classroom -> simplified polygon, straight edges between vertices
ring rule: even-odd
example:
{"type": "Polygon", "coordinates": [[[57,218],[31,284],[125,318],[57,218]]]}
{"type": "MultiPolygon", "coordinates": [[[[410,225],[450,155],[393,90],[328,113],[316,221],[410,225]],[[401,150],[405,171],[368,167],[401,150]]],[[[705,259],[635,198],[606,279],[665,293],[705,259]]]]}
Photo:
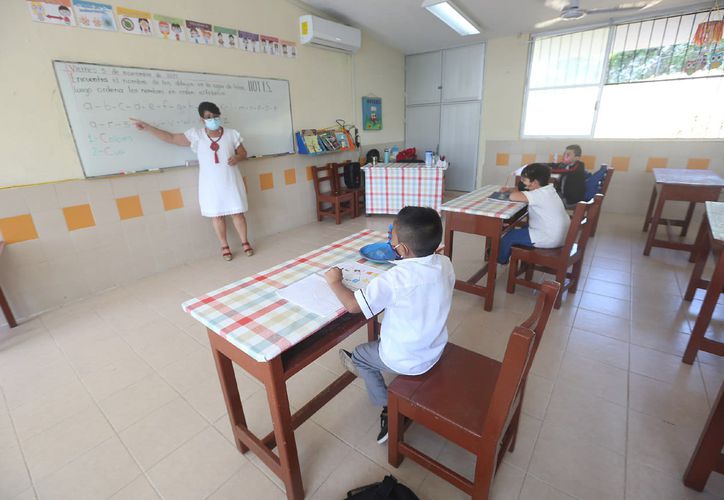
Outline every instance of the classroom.
{"type": "Polygon", "coordinates": [[[724,199],[724,13],[718,1],[514,0],[505,3],[464,0],[133,0],[105,3],[82,0],[9,0],[3,3],[0,93],[8,116],[0,142],[0,450],[0,500],[91,499],[312,499],[371,498],[565,500],[724,499],[724,199]]]}

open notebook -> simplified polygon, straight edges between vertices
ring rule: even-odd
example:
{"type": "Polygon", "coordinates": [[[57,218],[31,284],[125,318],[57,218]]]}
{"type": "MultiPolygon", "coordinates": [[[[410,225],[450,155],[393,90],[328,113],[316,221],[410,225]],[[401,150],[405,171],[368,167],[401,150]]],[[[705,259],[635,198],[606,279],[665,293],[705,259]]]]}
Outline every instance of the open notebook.
{"type": "Polygon", "coordinates": [[[488,196],[489,199],[491,199],[503,201],[509,201],[511,192],[505,192],[497,191],[488,196]]]}
{"type": "MultiPolygon", "coordinates": [[[[280,297],[309,311],[324,317],[330,316],[337,313],[343,306],[329,287],[323,275],[326,270],[308,276],[276,292],[280,297]]],[[[343,284],[354,291],[366,287],[370,281],[384,271],[350,261],[335,265],[343,270],[343,284]]]]}

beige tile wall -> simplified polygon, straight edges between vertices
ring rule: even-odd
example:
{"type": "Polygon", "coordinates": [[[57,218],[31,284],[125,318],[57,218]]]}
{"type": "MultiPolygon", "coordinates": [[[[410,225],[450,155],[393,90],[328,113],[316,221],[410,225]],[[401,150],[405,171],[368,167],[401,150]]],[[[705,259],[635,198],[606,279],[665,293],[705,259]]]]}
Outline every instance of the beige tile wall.
{"type": "MultiPolygon", "coordinates": [[[[80,180],[0,190],[0,231],[8,244],[0,258],[0,281],[16,317],[21,320],[97,292],[220,252],[209,220],[200,215],[197,194],[197,168],[175,168],[163,172],[92,180],[80,180]]],[[[315,220],[314,191],[306,171],[307,166],[352,159],[357,153],[349,152],[314,157],[293,156],[249,161],[241,166],[247,189],[250,207],[248,216],[250,241],[310,222],[315,220]]],[[[238,250],[240,245],[229,224],[230,245],[238,250]]]]}

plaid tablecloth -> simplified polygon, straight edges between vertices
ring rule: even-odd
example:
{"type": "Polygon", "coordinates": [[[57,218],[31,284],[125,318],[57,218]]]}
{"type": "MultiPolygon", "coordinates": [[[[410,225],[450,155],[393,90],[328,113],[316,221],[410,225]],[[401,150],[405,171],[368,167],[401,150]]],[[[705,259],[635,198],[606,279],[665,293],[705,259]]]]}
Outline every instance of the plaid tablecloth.
{"type": "Polygon", "coordinates": [[[366,244],[386,241],[388,235],[370,230],[365,230],[236,282],[183,303],[181,308],[205,326],[223,337],[235,346],[257,361],[268,361],[301,341],[338,317],[344,314],[344,309],[340,309],[333,317],[322,317],[293,304],[279,297],[275,292],[313,273],[321,271],[341,262],[352,260],[385,270],[389,269],[391,265],[370,262],[360,256],[359,249],[366,244]]]}
{"type": "Polygon", "coordinates": [[[444,170],[439,168],[426,167],[419,164],[397,163],[379,164],[374,167],[367,166],[363,167],[365,174],[365,208],[367,214],[397,214],[401,208],[409,205],[431,207],[438,211],[442,203],[444,186],[444,170]]]}
{"type": "Polygon", "coordinates": [[[504,201],[490,199],[487,197],[502,187],[495,185],[487,185],[467,194],[449,201],[441,207],[442,211],[457,212],[506,219],[510,218],[523,208],[526,204],[522,202],[504,201]]]}

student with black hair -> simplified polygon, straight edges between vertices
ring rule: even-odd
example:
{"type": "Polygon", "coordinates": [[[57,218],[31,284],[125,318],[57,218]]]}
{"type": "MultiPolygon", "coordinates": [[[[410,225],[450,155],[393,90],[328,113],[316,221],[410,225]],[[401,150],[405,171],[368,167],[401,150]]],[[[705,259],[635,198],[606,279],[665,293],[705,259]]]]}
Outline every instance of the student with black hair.
{"type": "Polygon", "coordinates": [[[551,173],[551,168],[547,164],[534,163],[526,166],[521,173],[521,182],[525,185],[526,191],[519,191],[513,188],[501,188],[502,191],[511,191],[510,201],[528,202],[528,208],[529,226],[513,229],[506,233],[501,240],[498,260],[499,264],[508,264],[512,250],[512,246],[516,245],[540,248],[556,248],[563,245],[570,223],[570,218],[566,212],[564,204],[549,181],[551,173]]]}
{"type": "Polygon", "coordinates": [[[454,270],[448,257],[435,253],[442,239],[442,224],[439,214],[432,208],[406,206],[399,212],[394,222],[391,237],[391,244],[395,253],[401,257],[393,268],[375,278],[363,289],[353,292],[342,283],[342,271],[335,267],[324,274],[329,286],[348,311],[354,313],[362,312],[368,319],[385,310],[379,340],[357,346],[353,353],[343,350],[339,351],[342,364],[348,371],[363,378],[372,404],[383,407],[380,419],[380,430],[376,441],[381,444],[387,440],[387,388],[381,372],[418,376],[428,371],[439,359],[448,340],[446,324],[451,305],[455,279],[454,270]]]}
{"type": "Polygon", "coordinates": [[[198,129],[192,128],[183,133],[172,133],[155,127],[143,121],[131,118],[137,129],[148,131],[157,138],[174,145],[190,147],[197,155],[199,166],[199,202],[202,215],[211,218],[213,226],[222,248],[222,257],[228,261],[233,258],[227,241],[225,216],[230,215],[241,240],[244,251],[248,257],[253,255],[253,250],[247,239],[247,224],[244,214],[249,208],[243,179],[237,167],[238,163],[247,158],[247,153],[242,143],[243,139],[237,130],[222,128],[219,107],[210,102],[202,102],[198,107],[198,112],[204,127],[198,129]]]}
{"type": "Polygon", "coordinates": [[[579,145],[575,144],[566,147],[561,163],[550,163],[544,164],[551,168],[551,173],[560,175],[559,181],[556,186],[556,190],[568,205],[572,205],[584,200],[585,196],[585,165],[580,159],[583,151],[579,145]]]}

